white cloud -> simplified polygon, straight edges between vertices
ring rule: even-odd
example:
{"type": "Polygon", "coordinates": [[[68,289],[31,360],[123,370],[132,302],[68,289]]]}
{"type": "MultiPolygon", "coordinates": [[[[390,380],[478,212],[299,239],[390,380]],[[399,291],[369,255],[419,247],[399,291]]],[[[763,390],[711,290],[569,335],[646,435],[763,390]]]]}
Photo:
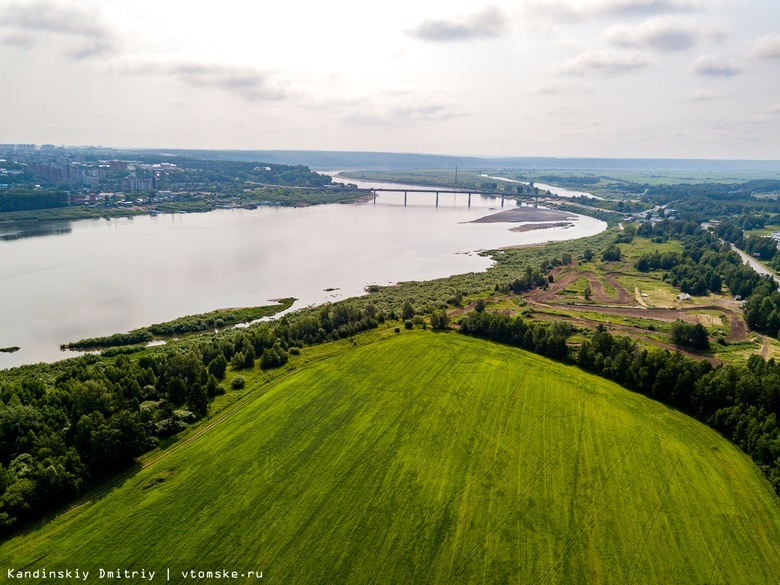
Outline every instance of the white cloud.
{"type": "Polygon", "coordinates": [[[84,58],[110,53],[115,49],[118,41],[118,30],[105,17],[99,4],[92,1],[75,2],[71,1],[38,0],[24,1],[14,0],[0,8],[0,42],[28,48],[43,44],[54,43],[71,57],[84,58]]]}
{"type": "Polygon", "coordinates": [[[753,49],[753,55],[758,58],[765,59],[780,59],[780,34],[775,33],[771,33],[756,39],[753,49]]]}
{"type": "Polygon", "coordinates": [[[648,57],[640,53],[623,53],[604,51],[587,51],[558,65],[558,70],[563,73],[574,75],[617,75],[649,68],[653,63],[648,57]]]}
{"type": "Polygon", "coordinates": [[[188,85],[195,87],[220,89],[237,95],[249,101],[278,100],[287,97],[290,93],[287,83],[277,78],[275,74],[250,66],[215,62],[202,59],[192,55],[141,54],[137,55],[126,55],[110,62],[110,70],[133,75],[157,75],[170,76],[188,85]]]}
{"type": "Polygon", "coordinates": [[[504,35],[510,28],[509,18],[500,10],[492,5],[475,14],[451,19],[425,20],[409,31],[409,35],[420,40],[438,42],[446,42],[481,39],[493,39],[504,35]]]}
{"type": "Polygon", "coordinates": [[[778,103],[776,104],[770,108],[770,111],[773,113],[780,113],[780,103],[778,103]]]}
{"type": "Polygon", "coordinates": [[[713,77],[730,77],[741,74],[743,71],[742,67],[734,60],[723,58],[714,54],[704,54],[697,58],[692,64],[689,69],[690,72],[695,74],[713,77]]]}
{"type": "Polygon", "coordinates": [[[611,27],[605,32],[604,36],[607,41],[613,44],[626,47],[651,49],[664,52],[682,51],[692,48],[705,38],[713,35],[690,22],[678,20],[674,18],[665,17],[648,20],[637,26],[630,26],[621,24],[611,27]]]}

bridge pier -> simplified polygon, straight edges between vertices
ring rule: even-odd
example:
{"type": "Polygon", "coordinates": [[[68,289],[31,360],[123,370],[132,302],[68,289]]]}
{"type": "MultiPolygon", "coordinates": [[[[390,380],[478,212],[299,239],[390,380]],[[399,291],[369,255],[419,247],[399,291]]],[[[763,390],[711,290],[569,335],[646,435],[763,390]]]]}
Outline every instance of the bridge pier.
{"type": "Polygon", "coordinates": [[[439,204],[439,192],[436,192],[436,208],[438,208],[439,204]]]}
{"type": "Polygon", "coordinates": [[[377,196],[376,191],[373,191],[373,202],[374,206],[376,204],[376,200],[377,196]]]}
{"type": "Polygon", "coordinates": [[[471,193],[469,193],[468,196],[468,207],[470,210],[471,204],[471,193]]]}
{"type": "Polygon", "coordinates": [[[504,207],[505,197],[502,193],[501,201],[501,205],[502,209],[504,207]]]}
{"type": "Polygon", "coordinates": [[[407,191],[404,191],[404,207],[408,206],[407,205],[407,191]]]}

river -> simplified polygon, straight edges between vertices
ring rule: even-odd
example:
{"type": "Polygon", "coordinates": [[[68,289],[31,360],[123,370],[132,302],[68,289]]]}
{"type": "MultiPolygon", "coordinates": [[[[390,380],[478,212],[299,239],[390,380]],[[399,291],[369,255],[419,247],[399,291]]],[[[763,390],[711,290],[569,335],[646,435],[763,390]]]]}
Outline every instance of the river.
{"type": "MultiPolygon", "coordinates": [[[[294,309],[361,294],[369,283],[388,284],[404,280],[427,279],[486,269],[492,260],[478,255],[475,250],[583,237],[603,231],[605,222],[578,215],[569,229],[555,228],[519,233],[508,230],[517,224],[498,223],[484,224],[465,223],[501,210],[500,200],[473,195],[469,209],[466,195],[441,194],[436,208],[434,194],[410,194],[405,208],[402,194],[383,193],[373,202],[345,205],[325,205],[302,208],[261,207],[255,210],[233,209],[194,214],[174,214],[27,225],[0,225],[0,347],[20,346],[17,353],[0,353],[0,369],[40,361],[53,361],[74,355],[58,350],[61,343],[120,332],[182,316],[222,308],[263,305],[270,299],[293,296],[299,299],[294,309]]],[[[516,204],[507,199],[504,210],[516,204]]]]}
{"type": "MultiPolygon", "coordinates": [[[[603,198],[587,192],[570,190],[565,188],[553,186],[542,183],[534,182],[533,185],[543,191],[548,191],[560,197],[570,198],[581,197],[592,198],[598,200],[603,200],[603,198]]],[[[484,174],[480,175],[480,176],[491,179],[501,181],[526,185],[531,184],[527,181],[523,181],[501,177],[484,174]]]]}

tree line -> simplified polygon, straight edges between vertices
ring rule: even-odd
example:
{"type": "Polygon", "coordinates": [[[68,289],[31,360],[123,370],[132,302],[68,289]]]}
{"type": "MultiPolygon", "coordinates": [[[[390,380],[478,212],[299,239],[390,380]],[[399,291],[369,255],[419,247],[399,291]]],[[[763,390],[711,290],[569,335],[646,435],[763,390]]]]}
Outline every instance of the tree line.
{"type": "Polygon", "coordinates": [[[66,207],[69,205],[69,197],[67,193],[60,191],[40,191],[28,189],[12,188],[0,192],[0,212],[24,211],[66,207]]]}
{"type": "MultiPolygon", "coordinates": [[[[330,304],[275,321],[157,348],[150,348],[135,356],[119,355],[112,359],[89,355],[56,364],[24,367],[4,373],[0,378],[0,532],[6,532],[70,502],[98,482],[131,465],[134,459],[208,414],[210,401],[226,391],[228,371],[239,372],[248,368],[276,368],[284,365],[301,347],[344,338],[378,326],[387,316],[368,303],[361,309],[350,303],[330,304]]],[[[228,385],[234,389],[243,387],[243,378],[235,375],[228,385]]]]}

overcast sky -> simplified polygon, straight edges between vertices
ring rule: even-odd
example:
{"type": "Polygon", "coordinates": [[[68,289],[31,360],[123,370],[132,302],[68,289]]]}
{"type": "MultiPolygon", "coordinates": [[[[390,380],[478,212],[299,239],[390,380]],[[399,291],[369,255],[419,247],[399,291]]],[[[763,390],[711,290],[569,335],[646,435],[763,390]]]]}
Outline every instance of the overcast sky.
{"type": "Polygon", "coordinates": [[[396,0],[392,2],[287,0],[283,2],[134,0],[0,0],[0,142],[141,147],[352,150],[441,153],[466,155],[747,158],[780,159],[780,2],[776,0],[527,0],[489,2],[450,0],[396,0]]]}

